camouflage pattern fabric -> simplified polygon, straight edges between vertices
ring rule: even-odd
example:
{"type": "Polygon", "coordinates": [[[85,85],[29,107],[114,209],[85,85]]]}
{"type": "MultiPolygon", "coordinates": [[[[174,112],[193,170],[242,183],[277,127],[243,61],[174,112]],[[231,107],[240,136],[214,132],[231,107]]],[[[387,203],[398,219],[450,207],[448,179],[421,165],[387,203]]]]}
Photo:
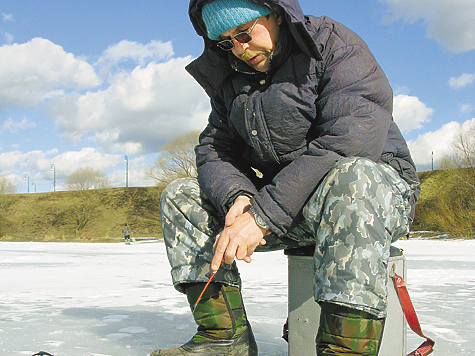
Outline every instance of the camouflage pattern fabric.
{"type": "MultiPolygon", "coordinates": [[[[193,316],[198,326],[198,331],[193,338],[193,342],[203,342],[212,339],[232,339],[237,337],[245,331],[248,325],[239,288],[215,283],[211,283],[208,287],[199,303],[198,303],[194,312],[193,316]]],[[[186,287],[186,294],[192,311],[195,303],[204,286],[203,282],[186,287]]]]}
{"type": "MultiPolygon", "coordinates": [[[[379,317],[385,317],[387,303],[386,274],[390,243],[407,234],[409,230],[408,215],[410,211],[409,199],[417,183],[408,183],[401,179],[395,170],[386,164],[378,163],[362,158],[343,158],[338,161],[319,186],[302,211],[304,219],[285,236],[279,237],[274,234],[266,236],[267,245],[257,247],[256,252],[315,245],[315,301],[320,302],[332,302],[368,312],[379,317]]],[[[184,292],[184,283],[206,282],[210,275],[210,264],[214,253],[213,248],[215,237],[223,228],[224,220],[201,190],[195,178],[182,178],[171,183],[162,194],[160,204],[160,218],[174,285],[177,290],[184,292]]],[[[241,288],[241,282],[235,261],[232,265],[223,264],[213,281],[241,288]]]]}
{"type": "Polygon", "coordinates": [[[316,342],[317,355],[342,355],[355,356],[359,355],[370,356],[377,356],[381,342],[384,326],[384,319],[378,319],[368,313],[361,311],[340,306],[330,303],[322,303],[321,307],[320,322],[316,342]]]}

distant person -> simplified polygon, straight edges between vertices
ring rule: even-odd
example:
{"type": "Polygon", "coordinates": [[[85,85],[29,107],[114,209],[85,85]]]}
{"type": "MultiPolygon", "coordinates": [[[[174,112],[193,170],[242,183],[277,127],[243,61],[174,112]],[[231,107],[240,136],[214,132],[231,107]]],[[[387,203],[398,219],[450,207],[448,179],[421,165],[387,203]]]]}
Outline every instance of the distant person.
{"type": "Polygon", "coordinates": [[[122,232],[124,236],[125,243],[126,245],[130,245],[130,240],[131,232],[130,228],[129,228],[127,223],[125,223],[125,225],[123,229],[122,228],[122,232]]]}
{"type": "Polygon", "coordinates": [[[241,280],[235,260],[250,262],[254,252],[314,246],[314,299],[322,306],[316,346],[316,355],[377,355],[387,312],[387,268],[390,244],[408,233],[419,188],[418,175],[405,140],[392,117],[393,93],[386,77],[365,42],[347,27],[327,17],[304,16],[297,0],[190,0],[189,13],[194,29],[204,40],[204,53],[186,67],[211,98],[211,113],[196,150],[198,177],[177,179],[164,190],[160,202],[160,219],[174,286],[180,292],[185,293],[192,308],[213,271],[217,273],[193,313],[199,329],[189,342],[178,348],[157,350],[151,355],[215,355],[254,356],[258,354],[256,342],[247,317],[241,294],[241,280]]]}

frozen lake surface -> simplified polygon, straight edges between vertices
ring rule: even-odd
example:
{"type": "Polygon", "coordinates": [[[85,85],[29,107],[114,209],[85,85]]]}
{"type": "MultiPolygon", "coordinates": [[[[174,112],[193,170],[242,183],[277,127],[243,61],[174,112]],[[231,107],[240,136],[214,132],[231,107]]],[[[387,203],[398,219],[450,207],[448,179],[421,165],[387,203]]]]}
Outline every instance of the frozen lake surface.
{"type": "MultiPolygon", "coordinates": [[[[45,243],[22,243],[0,242],[0,356],[30,355],[43,349],[56,356],[145,356],[157,348],[173,348],[183,335],[180,343],[186,342],[196,331],[185,297],[174,290],[169,274],[169,267],[163,243],[107,244],[45,243]]],[[[404,249],[408,267],[408,288],[424,332],[436,341],[434,356],[475,356],[475,241],[410,240],[397,242],[397,246],[404,249]]],[[[252,264],[239,263],[243,284],[243,294],[247,310],[259,347],[259,356],[287,356],[287,344],[281,339],[282,327],[287,315],[287,259],[282,252],[254,254],[252,264]]],[[[408,352],[424,341],[408,330],[408,352]]]]}

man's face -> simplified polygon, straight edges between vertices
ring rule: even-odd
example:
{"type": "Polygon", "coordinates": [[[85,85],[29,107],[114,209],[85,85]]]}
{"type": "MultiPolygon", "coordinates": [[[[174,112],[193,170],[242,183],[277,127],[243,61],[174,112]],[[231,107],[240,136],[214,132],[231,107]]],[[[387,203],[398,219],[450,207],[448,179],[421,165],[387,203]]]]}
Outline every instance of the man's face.
{"type": "MultiPolygon", "coordinates": [[[[250,34],[253,39],[247,43],[241,43],[233,39],[234,45],[232,53],[238,58],[250,66],[258,71],[265,72],[270,69],[270,59],[272,54],[276,47],[280,31],[280,25],[283,20],[274,13],[260,17],[254,28],[250,34]]],[[[230,39],[242,32],[249,31],[255,20],[254,20],[233,28],[221,34],[221,39],[230,39]]]]}

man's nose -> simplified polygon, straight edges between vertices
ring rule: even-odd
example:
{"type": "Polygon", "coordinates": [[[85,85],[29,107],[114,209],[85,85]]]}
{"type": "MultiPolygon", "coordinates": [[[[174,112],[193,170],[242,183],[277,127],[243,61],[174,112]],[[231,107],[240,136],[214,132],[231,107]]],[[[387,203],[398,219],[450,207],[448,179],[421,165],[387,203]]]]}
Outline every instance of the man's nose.
{"type": "Polygon", "coordinates": [[[249,44],[247,43],[241,43],[235,40],[234,41],[234,47],[233,51],[236,56],[239,57],[244,53],[249,46],[249,44]]]}

